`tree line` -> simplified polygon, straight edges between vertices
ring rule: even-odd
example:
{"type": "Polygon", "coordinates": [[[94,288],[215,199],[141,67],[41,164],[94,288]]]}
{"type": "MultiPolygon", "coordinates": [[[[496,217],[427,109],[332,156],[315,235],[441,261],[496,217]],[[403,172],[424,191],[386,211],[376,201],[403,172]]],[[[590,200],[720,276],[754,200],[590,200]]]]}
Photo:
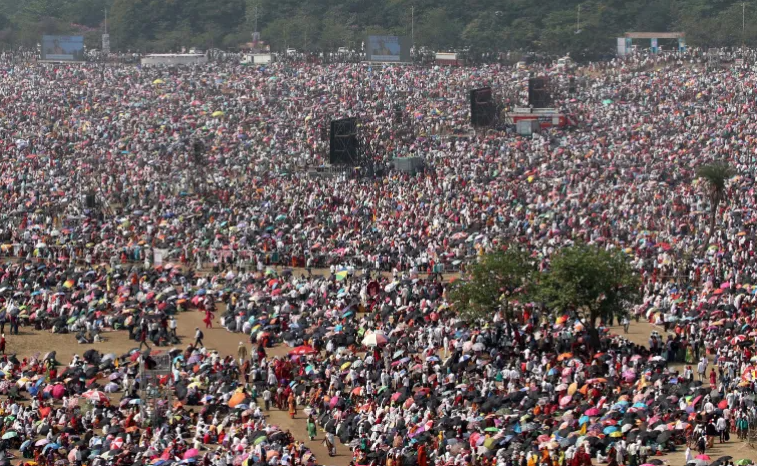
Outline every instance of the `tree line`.
{"type": "Polygon", "coordinates": [[[757,0],[746,2],[727,0],[513,0],[470,0],[463,2],[448,0],[316,0],[305,2],[290,0],[0,0],[0,41],[5,46],[34,46],[42,34],[84,34],[88,47],[99,48],[104,24],[104,10],[108,9],[112,49],[122,51],[170,51],[190,47],[230,49],[250,40],[257,26],[262,38],[276,50],[292,47],[302,51],[334,50],[343,46],[359,51],[366,34],[412,35],[416,45],[438,50],[470,48],[474,51],[538,51],[555,54],[594,55],[613,53],[616,38],[628,31],[686,31],[690,46],[728,46],[757,44],[757,0]]]}

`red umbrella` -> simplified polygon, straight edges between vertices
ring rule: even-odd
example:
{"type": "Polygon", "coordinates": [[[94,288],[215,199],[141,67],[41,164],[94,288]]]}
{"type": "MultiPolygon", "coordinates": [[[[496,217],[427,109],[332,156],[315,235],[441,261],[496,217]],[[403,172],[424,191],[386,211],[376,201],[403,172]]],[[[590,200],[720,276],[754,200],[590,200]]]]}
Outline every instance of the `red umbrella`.
{"type": "Polygon", "coordinates": [[[291,355],[299,355],[297,356],[306,355],[316,354],[319,352],[316,350],[311,346],[306,345],[302,345],[291,350],[288,354],[291,355]]]}
{"type": "Polygon", "coordinates": [[[109,401],[105,393],[97,390],[89,390],[82,395],[84,398],[90,401],[104,403],[109,401]]]}

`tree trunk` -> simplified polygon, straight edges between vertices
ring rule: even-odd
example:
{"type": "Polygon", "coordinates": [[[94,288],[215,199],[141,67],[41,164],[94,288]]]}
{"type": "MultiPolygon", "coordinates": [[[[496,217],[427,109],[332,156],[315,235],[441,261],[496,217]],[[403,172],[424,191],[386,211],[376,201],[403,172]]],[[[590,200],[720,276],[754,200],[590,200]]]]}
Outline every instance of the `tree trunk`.
{"type": "Polygon", "coordinates": [[[709,230],[706,235],[705,240],[703,244],[701,253],[703,256],[706,255],[710,240],[715,228],[718,210],[719,200],[713,199],[711,210],[710,219],[709,230]]]}
{"type": "Polygon", "coordinates": [[[600,349],[600,342],[599,335],[598,331],[596,327],[596,322],[600,314],[592,310],[590,313],[588,333],[589,335],[589,340],[586,342],[589,348],[592,355],[600,349]]]}

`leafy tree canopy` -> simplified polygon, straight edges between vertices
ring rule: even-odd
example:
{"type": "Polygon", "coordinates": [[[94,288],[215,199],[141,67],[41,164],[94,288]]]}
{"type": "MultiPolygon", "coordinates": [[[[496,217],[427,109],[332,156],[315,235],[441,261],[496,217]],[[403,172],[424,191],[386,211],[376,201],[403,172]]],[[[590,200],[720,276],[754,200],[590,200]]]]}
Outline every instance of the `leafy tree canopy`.
{"type": "Polygon", "coordinates": [[[638,296],[640,285],[639,277],[631,267],[626,257],[619,252],[611,252],[599,247],[581,244],[560,250],[552,260],[548,271],[542,275],[537,288],[538,295],[548,308],[560,313],[575,313],[579,315],[590,330],[595,329],[600,318],[609,319],[613,316],[622,316],[627,312],[629,307],[638,296]]]}
{"type": "Polygon", "coordinates": [[[420,0],[315,0],[307,2],[292,0],[0,0],[0,38],[7,45],[35,45],[42,33],[85,34],[90,46],[97,48],[105,11],[108,7],[112,48],[120,50],[167,51],[187,47],[231,47],[250,40],[256,24],[264,39],[276,49],[295,47],[301,50],[332,50],[341,46],[360,49],[366,33],[414,34],[415,44],[437,50],[467,47],[480,51],[539,51],[556,54],[592,55],[612,53],[616,38],[628,31],[684,31],[691,46],[756,45],[757,38],[757,1],[746,2],[727,0],[554,0],[512,0],[504,3],[497,0],[442,1],[420,0]],[[746,15],[742,29],[742,10],[746,15]]]}
{"type": "Polygon", "coordinates": [[[497,251],[483,256],[480,261],[470,266],[467,272],[467,278],[457,283],[451,293],[451,301],[462,318],[469,321],[490,320],[494,313],[504,309],[506,319],[510,319],[511,307],[511,302],[524,297],[535,274],[534,264],[526,254],[518,250],[512,248],[505,251],[497,251]]]}

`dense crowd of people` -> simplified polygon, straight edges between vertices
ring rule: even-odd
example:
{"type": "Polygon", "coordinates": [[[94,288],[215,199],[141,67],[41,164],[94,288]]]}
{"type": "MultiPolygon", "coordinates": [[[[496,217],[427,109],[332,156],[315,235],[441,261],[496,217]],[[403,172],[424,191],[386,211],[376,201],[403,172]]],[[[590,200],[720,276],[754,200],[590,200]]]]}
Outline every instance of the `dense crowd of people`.
{"type": "Polygon", "coordinates": [[[19,448],[25,463],[150,464],[201,462],[206,466],[299,465],[329,464],[329,458],[315,457],[302,440],[266,421],[266,412],[279,408],[306,420],[308,438],[323,441],[331,454],[348,452],[359,465],[588,466],[592,461],[635,466],[658,463],[657,455],[687,447],[686,462],[702,461],[714,442],[745,436],[755,418],[755,303],[754,212],[755,72],[706,64],[699,54],[681,54],[661,60],[646,55],[564,71],[532,64],[533,72],[552,74],[556,109],[577,116],[577,128],[549,128],[525,137],[508,128],[469,131],[468,90],[488,84],[508,106],[522,104],[528,73],[506,66],[452,67],[290,62],[252,68],[229,62],[161,69],[118,64],[59,65],[4,61],[0,75],[0,218],[0,299],[0,331],[11,352],[19,326],[74,334],[83,345],[99,341],[103,330],[127,329],[139,348],[125,356],[89,351],[60,372],[54,356],[5,359],[3,451],[19,448]],[[580,241],[623,252],[643,279],[643,301],[618,315],[627,329],[631,319],[646,320],[660,327],[642,347],[609,330],[615,321],[602,322],[598,348],[592,345],[578,314],[557,315],[535,303],[521,303],[513,316],[493,312],[490,323],[463,322],[448,301],[449,276],[487,251],[512,246],[527,250],[544,271],[555,251],[580,241]],[[204,310],[207,327],[216,322],[241,335],[237,355],[222,355],[205,348],[199,327],[194,345],[170,352],[168,373],[148,382],[177,401],[165,404],[145,400],[138,363],[154,364],[149,352],[177,346],[176,316],[204,310]],[[312,176],[307,172],[328,160],[328,124],[338,116],[357,116],[362,143],[373,169],[368,176],[312,176]],[[737,169],[711,232],[709,195],[695,175],[698,165],[723,159],[737,169]],[[413,176],[388,167],[394,158],[422,157],[426,170],[413,176]],[[574,93],[562,89],[569,72],[580,77],[574,93]],[[274,344],[292,347],[286,357],[267,355],[274,344]]]}

